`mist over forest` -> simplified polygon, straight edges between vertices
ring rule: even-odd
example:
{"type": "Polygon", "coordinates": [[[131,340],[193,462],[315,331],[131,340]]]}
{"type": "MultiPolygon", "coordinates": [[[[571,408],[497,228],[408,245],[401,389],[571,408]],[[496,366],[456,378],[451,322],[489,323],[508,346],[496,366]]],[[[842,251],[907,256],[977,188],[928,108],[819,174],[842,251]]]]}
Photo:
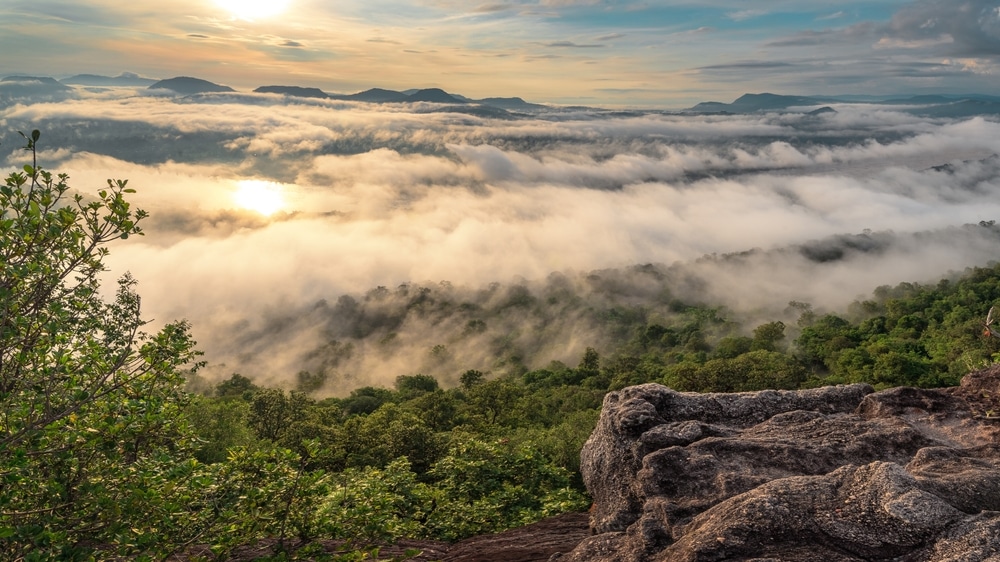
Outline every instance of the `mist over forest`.
{"type": "Polygon", "coordinates": [[[992,116],[927,118],[902,105],[833,103],[831,112],[812,113],[816,106],[734,116],[556,107],[528,112],[457,112],[432,103],[378,104],[233,92],[176,96],[126,88],[18,89],[0,84],[0,146],[4,165],[13,170],[26,162],[16,130],[42,129],[39,164],[70,175],[70,184],[85,193],[100,188],[108,177],[129,179],[136,204],[150,212],[145,237],[114,245],[109,276],[129,271],[139,280],[145,313],[154,325],[186,317],[210,364],[204,376],[220,380],[236,372],[265,383],[291,386],[300,370],[327,374],[325,393],[342,395],[362,385],[391,385],[398,375],[429,374],[452,386],[467,368],[499,373],[508,368],[541,368],[554,360],[576,366],[587,347],[606,348],[617,342],[619,319],[632,315],[666,323],[688,304],[716,306],[750,326],[773,319],[794,323],[793,300],[820,310],[841,310],[879,286],[907,281],[932,282],[997,259],[1000,233],[992,221],[1000,216],[1000,123],[992,116]],[[261,182],[282,198],[281,208],[269,216],[239,205],[236,197],[245,181],[261,182]]]}

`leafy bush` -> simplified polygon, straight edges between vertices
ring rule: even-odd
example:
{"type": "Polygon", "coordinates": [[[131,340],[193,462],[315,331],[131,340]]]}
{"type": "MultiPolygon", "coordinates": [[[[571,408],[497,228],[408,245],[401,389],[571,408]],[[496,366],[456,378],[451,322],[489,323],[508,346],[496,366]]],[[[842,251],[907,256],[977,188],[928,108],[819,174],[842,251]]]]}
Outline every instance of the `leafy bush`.
{"type": "MultiPolygon", "coordinates": [[[[126,202],[127,181],[111,181],[93,197],[71,195],[67,177],[45,171],[34,163],[8,176],[0,190],[0,412],[0,557],[6,560],[85,557],[95,543],[109,543],[121,552],[144,551],[154,539],[165,547],[187,537],[173,534],[174,526],[161,527],[149,514],[159,512],[160,493],[176,465],[184,464],[192,448],[191,433],[181,412],[186,400],[181,369],[195,365],[197,353],[185,322],[169,324],[155,334],[143,333],[135,279],[123,275],[113,301],[101,299],[99,278],[109,242],[143,233],[137,224],[147,215],[126,202]]],[[[33,130],[26,148],[33,153],[40,134],[33,130]]]]}
{"type": "Polygon", "coordinates": [[[500,531],[530,523],[551,515],[584,509],[591,504],[585,496],[571,487],[571,475],[568,471],[551,463],[535,450],[525,446],[516,446],[505,440],[487,442],[477,439],[461,439],[452,445],[447,455],[435,464],[428,474],[437,492],[437,506],[428,516],[426,524],[428,535],[447,540],[455,540],[479,534],[500,531]]]}

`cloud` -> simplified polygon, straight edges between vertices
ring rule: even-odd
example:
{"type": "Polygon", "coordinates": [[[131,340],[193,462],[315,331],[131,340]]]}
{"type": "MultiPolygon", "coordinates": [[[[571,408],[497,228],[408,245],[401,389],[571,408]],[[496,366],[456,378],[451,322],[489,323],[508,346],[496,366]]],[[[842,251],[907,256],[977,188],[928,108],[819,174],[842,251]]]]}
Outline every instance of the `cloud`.
{"type": "Polygon", "coordinates": [[[733,63],[710,65],[703,66],[696,69],[699,70],[734,70],[757,69],[782,69],[787,67],[794,66],[791,63],[779,61],[742,61],[733,63]]]}
{"type": "Polygon", "coordinates": [[[570,41],[556,41],[542,44],[546,47],[559,48],[602,48],[606,45],[598,44],[580,44],[570,41]]]}
{"type": "Polygon", "coordinates": [[[505,11],[510,10],[514,8],[514,6],[510,4],[497,3],[495,4],[484,4],[477,6],[474,10],[475,12],[484,13],[493,13],[505,11]]]}
{"type": "Polygon", "coordinates": [[[995,0],[962,0],[958,1],[922,0],[905,6],[894,15],[886,29],[886,39],[899,41],[898,45],[909,48],[937,47],[937,51],[959,56],[980,57],[1000,57],[1000,17],[995,0]]]}
{"type": "Polygon", "coordinates": [[[744,9],[746,10],[741,10],[730,12],[726,14],[728,18],[734,21],[739,22],[763,16],[767,14],[768,11],[756,9],[744,9]]]}
{"type": "MultiPolygon", "coordinates": [[[[572,364],[599,336],[585,316],[540,334],[527,329],[542,320],[518,305],[519,285],[544,303],[564,285],[575,291],[596,291],[591,275],[645,295],[658,286],[632,266],[651,263],[668,278],[671,293],[687,299],[718,299],[743,314],[782,309],[790,299],[836,308],[882,284],[931,280],[997,256],[996,232],[960,226],[1000,217],[1000,148],[1000,124],[991,119],[925,119],[885,105],[836,105],[837,113],[816,117],[800,114],[706,116],[563,109],[502,121],[455,113],[423,113],[420,105],[381,105],[249,94],[217,94],[183,99],[103,94],[55,103],[22,103],[0,109],[0,131],[42,128],[41,162],[51,170],[69,172],[72,186],[91,193],[111,177],[128,178],[137,191],[135,203],[151,212],[146,236],[114,245],[109,263],[115,276],[129,269],[139,280],[147,315],[158,323],[186,316],[219,377],[236,371],[262,379],[287,380],[302,368],[329,368],[348,384],[383,384],[420,369],[447,379],[464,368],[501,369],[486,360],[500,343],[524,350],[533,367],[555,359],[572,364]],[[246,178],[276,182],[287,204],[287,212],[266,218],[239,207],[234,196],[246,178]],[[504,310],[496,324],[472,330],[475,307],[504,310]],[[447,302],[468,312],[434,315],[447,302]],[[382,301],[366,296],[379,285],[389,291],[382,301]],[[449,350],[446,359],[428,354],[439,343],[449,350]],[[438,305],[420,304],[421,287],[438,305]]],[[[3,133],[4,163],[12,170],[24,162],[16,137],[3,133]]]]}
{"type": "Polygon", "coordinates": [[[816,21],[821,21],[839,19],[847,17],[847,13],[843,11],[838,11],[836,12],[816,17],[816,21]]]}

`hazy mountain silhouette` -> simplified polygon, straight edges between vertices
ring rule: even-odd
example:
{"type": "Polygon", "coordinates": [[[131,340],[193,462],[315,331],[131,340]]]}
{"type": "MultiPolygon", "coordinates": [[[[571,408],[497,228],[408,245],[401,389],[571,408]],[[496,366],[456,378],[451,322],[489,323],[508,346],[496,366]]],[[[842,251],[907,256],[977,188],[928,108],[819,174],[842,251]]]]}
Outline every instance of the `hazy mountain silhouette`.
{"type": "Polygon", "coordinates": [[[293,86],[283,86],[273,85],[271,86],[261,86],[252,91],[256,93],[276,93],[295,97],[318,98],[324,99],[332,97],[330,95],[317,88],[293,86]]]}
{"type": "Polygon", "coordinates": [[[0,79],[0,108],[21,100],[27,99],[53,101],[61,101],[73,97],[74,93],[72,87],[62,84],[50,77],[18,76],[8,76],[0,79]]]}
{"type": "Polygon", "coordinates": [[[64,85],[50,77],[42,77],[18,75],[3,77],[0,82],[12,82],[26,84],[33,84],[41,86],[50,91],[66,91],[72,89],[64,85]]]}
{"type": "Polygon", "coordinates": [[[156,79],[142,77],[137,74],[128,72],[124,72],[116,77],[110,77],[101,75],[87,74],[80,74],[60,80],[61,83],[70,85],[114,87],[147,87],[157,82],[156,79]]]}
{"type": "Polygon", "coordinates": [[[548,106],[527,102],[519,97],[492,97],[471,101],[508,110],[535,110],[546,109],[548,106]]]}
{"type": "Polygon", "coordinates": [[[961,117],[988,114],[1000,114],[1000,97],[980,94],[958,95],[922,95],[902,97],[850,96],[800,96],[763,93],[759,94],[744,94],[731,103],[724,103],[711,101],[700,103],[684,111],[685,113],[718,114],[740,114],[771,111],[784,111],[795,107],[824,106],[809,113],[814,115],[836,111],[826,105],[832,103],[863,103],[889,105],[911,105],[916,107],[902,110],[917,115],[932,117],[961,117]]]}
{"type": "Polygon", "coordinates": [[[234,92],[235,90],[227,86],[217,84],[201,79],[190,77],[177,77],[158,81],[149,86],[148,89],[165,89],[186,95],[216,92],[234,92]]]}
{"type": "Polygon", "coordinates": [[[906,110],[909,113],[925,117],[950,118],[954,118],[969,117],[979,115],[996,115],[1000,114],[1000,102],[976,99],[968,99],[966,100],[957,101],[906,110]]]}
{"type": "Polygon", "coordinates": [[[467,103],[451,95],[439,88],[428,88],[419,90],[408,97],[407,101],[416,102],[428,102],[439,103],[460,104],[467,103]]]}
{"type": "Polygon", "coordinates": [[[824,103],[821,99],[801,96],[790,96],[767,93],[753,94],[747,93],[729,104],[717,102],[701,102],[687,111],[703,113],[719,113],[723,112],[740,113],[750,113],[760,111],[777,110],[786,109],[790,107],[799,106],[819,105],[824,103]]]}
{"type": "MultiPolygon", "coordinates": [[[[859,103],[910,106],[901,110],[918,116],[959,118],[977,115],[1000,115],[1000,96],[980,94],[937,94],[882,96],[846,94],[831,96],[782,95],[766,93],[745,93],[730,103],[706,101],[680,112],[685,113],[722,115],[790,111],[800,108],[818,107],[807,114],[815,116],[837,112],[829,105],[859,103]]],[[[411,89],[402,91],[374,88],[351,94],[331,94],[314,87],[270,85],[256,88],[254,93],[274,93],[295,97],[356,101],[371,103],[403,103],[418,102],[444,104],[446,108],[426,108],[421,111],[433,112],[446,111],[501,118],[517,118],[515,113],[557,109],[550,106],[528,102],[519,97],[492,97],[474,99],[437,88],[411,89]]],[[[184,95],[217,92],[236,92],[232,88],[194,77],[181,76],[157,81],[127,71],[115,77],[91,74],[80,74],[57,81],[53,78],[17,75],[0,79],[0,99],[9,100],[35,96],[64,97],[72,95],[72,86],[107,87],[147,87],[151,89],[165,89],[184,95]]]]}
{"type": "Polygon", "coordinates": [[[829,106],[825,106],[809,112],[808,111],[807,115],[816,116],[824,114],[836,113],[838,112],[829,106]]]}
{"type": "Polygon", "coordinates": [[[335,99],[339,99],[375,103],[388,103],[409,101],[409,97],[405,94],[401,92],[379,88],[373,88],[353,94],[331,96],[335,99]]]}

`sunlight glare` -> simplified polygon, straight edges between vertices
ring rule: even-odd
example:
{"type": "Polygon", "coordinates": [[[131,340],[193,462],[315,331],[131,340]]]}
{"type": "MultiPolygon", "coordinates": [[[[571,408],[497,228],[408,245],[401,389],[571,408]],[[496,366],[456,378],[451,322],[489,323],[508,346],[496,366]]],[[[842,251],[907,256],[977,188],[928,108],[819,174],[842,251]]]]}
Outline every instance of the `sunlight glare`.
{"type": "Polygon", "coordinates": [[[234,201],[240,208],[257,212],[265,216],[269,216],[281,210],[285,205],[282,186],[277,183],[258,180],[240,180],[236,191],[233,196],[234,201]]]}
{"type": "Polygon", "coordinates": [[[235,17],[249,21],[277,16],[287,10],[291,0],[215,0],[216,4],[229,12],[235,17]]]}

